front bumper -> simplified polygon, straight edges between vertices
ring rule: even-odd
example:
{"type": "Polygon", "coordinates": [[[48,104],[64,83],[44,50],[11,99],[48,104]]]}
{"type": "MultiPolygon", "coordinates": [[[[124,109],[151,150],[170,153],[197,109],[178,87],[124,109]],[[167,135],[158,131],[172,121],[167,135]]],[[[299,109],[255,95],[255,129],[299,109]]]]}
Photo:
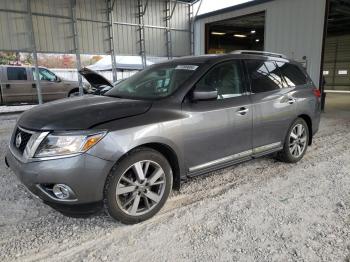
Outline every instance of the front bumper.
{"type": "Polygon", "coordinates": [[[105,160],[99,158],[85,153],[72,157],[58,159],[23,163],[16,158],[9,149],[6,156],[6,162],[20,180],[32,193],[40,198],[46,203],[56,208],[62,206],[85,205],[91,203],[101,202],[103,199],[103,193],[105,181],[113,165],[113,162],[105,160]],[[75,197],[73,200],[61,200],[49,194],[43,189],[42,185],[47,185],[50,184],[63,184],[67,185],[74,191],[75,197]]]}

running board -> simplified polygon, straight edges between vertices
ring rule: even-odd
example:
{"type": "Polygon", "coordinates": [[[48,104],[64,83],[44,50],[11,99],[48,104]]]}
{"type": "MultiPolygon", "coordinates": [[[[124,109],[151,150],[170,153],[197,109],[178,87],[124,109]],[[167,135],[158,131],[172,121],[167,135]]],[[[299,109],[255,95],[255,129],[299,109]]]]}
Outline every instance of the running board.
{"type": "Polygon", "coordinates": [[[283,149],[281,141],[276,143],[270,144],[254,148],[253,150],[249,150],[239,153],[222,158],[212,161],[199,165],[189,168],[187,176],[190,177],[194,177],[200,175],[220,169],[236,164],[243,162],[266,155],[268,155],[279,151],[283,149]]]}
{"type": "Polygon", "coordinates": [[[221,169],[237,164],[253,159],[251,156],[247,156],[249,157],[246,157],[230,161],[218,164],[198,170],[193,171],[188,173],[187,176],[188,177],[190,178],[198,176],[215,171],[221,169]]]}

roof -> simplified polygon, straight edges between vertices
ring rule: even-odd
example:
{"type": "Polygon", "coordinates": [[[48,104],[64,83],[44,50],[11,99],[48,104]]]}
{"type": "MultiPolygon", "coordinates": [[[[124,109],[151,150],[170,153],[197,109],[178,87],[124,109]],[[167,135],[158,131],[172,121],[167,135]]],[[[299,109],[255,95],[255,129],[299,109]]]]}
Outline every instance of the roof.
{"type": "Polygon", "coordinates": [[[238,10],[261,4],[272,1],[275,1],[273,0],[254,0],[249,2],[248,2],[237,5],[236,5],[221,9],[211,12],[203,14],[197,16],[196,19],[200,19],[217,15],[221,14],[238,10]]]}

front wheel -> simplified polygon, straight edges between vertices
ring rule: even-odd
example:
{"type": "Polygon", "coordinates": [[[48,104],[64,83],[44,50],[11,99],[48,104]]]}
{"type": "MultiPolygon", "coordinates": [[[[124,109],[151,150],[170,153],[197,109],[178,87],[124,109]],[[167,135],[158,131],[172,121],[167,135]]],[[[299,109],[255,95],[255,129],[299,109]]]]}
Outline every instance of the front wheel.
{"type": "Polygon", "coordinates": [[[290,163],[294,163],[299,161],[304,155],[307,149],[309,141],[309,129],[304,119],[298,117],[293,123],[289,129],[284,143],[284,147],[282,151],[278,153],[278,159],[284,162],[290,163]]]}
{"type": "Polygon", "coordinates": [[[135,150],[122,159],[115,167],[107,179],[105,187],[105,197],[104,201],[107,212],[113,218],[127,224],[133,224],[141,222],[150,218],[156,214],[162,207],[166,201],[171,191],[173,180],[172,170],[166,158],[161,154],[153,149],[145,148],[141,148],[135,150]]]}

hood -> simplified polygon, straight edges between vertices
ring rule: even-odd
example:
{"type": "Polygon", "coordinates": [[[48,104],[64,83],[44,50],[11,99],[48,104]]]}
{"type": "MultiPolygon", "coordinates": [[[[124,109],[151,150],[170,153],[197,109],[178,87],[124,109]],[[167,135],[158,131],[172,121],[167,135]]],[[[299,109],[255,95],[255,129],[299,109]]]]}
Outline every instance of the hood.
{"type": "Polygon", "coordinates": [[[96,125],[110,121],[141,114],[149,110],[151,106],[151,102],[147,101],[113,98],[115,97],[99,96],[87,95],[82,97],[70,98],[59,100],[35,107],[23,113],[18,122],[18,125],[29,130],[53,130],[57,131],[72,130],[79,130],[88,129],[96,125]]]}
{"type": "Polygon", "coordinates": [[[108,86],[113,87],[113,84],[108,80],[104,77],[96,72],[90,69],[86,68],[82,68],[79,72],[90,84],[92,86],[98,89],[102,89],[103,87],[108,86]]]}

